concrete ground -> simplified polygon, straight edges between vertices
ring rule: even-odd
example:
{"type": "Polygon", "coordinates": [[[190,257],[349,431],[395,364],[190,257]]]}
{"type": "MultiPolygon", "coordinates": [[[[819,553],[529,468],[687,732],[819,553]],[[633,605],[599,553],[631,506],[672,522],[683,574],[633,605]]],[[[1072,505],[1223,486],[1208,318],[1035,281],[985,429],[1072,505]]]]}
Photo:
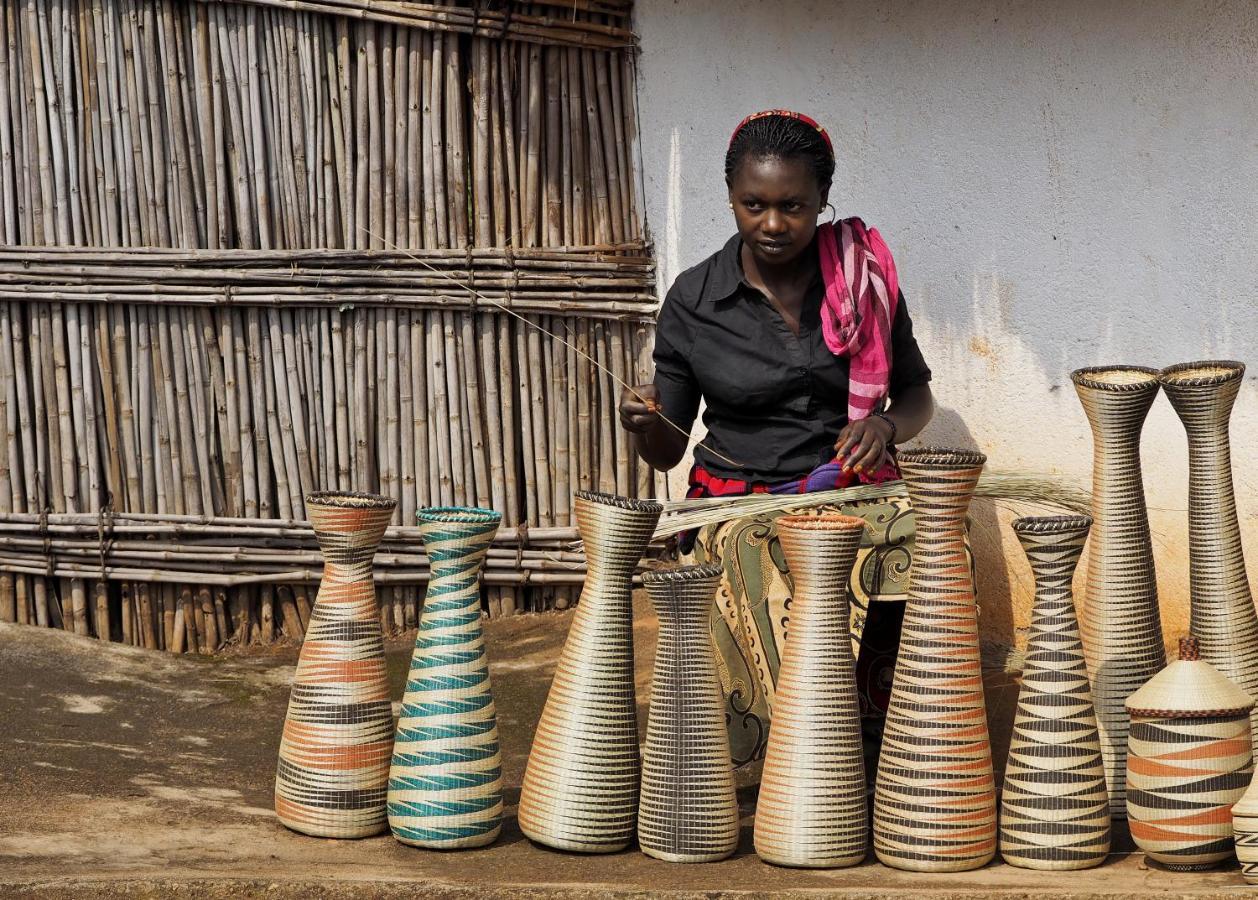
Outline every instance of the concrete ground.
{"type": "MultiPolygon", "coordinates": [[[[508,792],[507,822],[501,840],[485,851],[431,853],[403,846],[386,836],[356,842],[301,837],[278,824],[271,810],[274,767],[296,649],[214,658],[178,657],[109,645],[46,629],[0,624],[0,897],[363,897],[367,898],[560,897],[759,897],[800,896],[952,898],[987,896],[1214,898],[1247,893],[1237,868],[1183,875],[1147,865],[1139,853],[1117,853],[1099,870],[1045,875],[996,864],[968,874],[927,876],[901,872],[870,862],[856,868],[830,871],[786,870],[762,864],[750,849],[756,773],[740,773],[744,820],[741,847],[734,858],[714,865],[677,865],[655,861],[632,849],[612,856],[587,857],[550,852],[530,844],[517,829],[514,810],[531,736],[571,614],[555,613],[493,621],[488,626],[508,792]]],[[[639,695],[646,711],[655,623],[639,602],[639,695]]],[[[997,675],[989,688],[995,734],[1006,732],[1016,686],[997,675]]],[[[390,666],[399,698],[411,647],[401,641],[389,647],[390,666]]]]}

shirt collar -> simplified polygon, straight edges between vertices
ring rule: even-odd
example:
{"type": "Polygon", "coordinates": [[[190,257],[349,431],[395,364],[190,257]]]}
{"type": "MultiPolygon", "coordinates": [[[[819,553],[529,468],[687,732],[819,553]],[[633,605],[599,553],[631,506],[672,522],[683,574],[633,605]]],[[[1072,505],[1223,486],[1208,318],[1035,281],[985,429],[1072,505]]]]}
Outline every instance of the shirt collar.
{"type": "MultiPolygon", "coordinates": [[[[709,302],[717,302],[730,298],[743,287],[753,290],[744,273],[741,258],[742,239],[736,232],[717,254],[712,272],[704,288],[702,299],[709,302]]],[[[819,270],[815,280],[822,281],[819,270]]]]}
{"type": "Polygon", "coordinates": [[[715,264],[703,292],[703,299],[712,303],[732,297],[746,282],[743,272],[740,257],[742,242],[740,236],[736,233],[726,243],[716,256],[715,264]]]}

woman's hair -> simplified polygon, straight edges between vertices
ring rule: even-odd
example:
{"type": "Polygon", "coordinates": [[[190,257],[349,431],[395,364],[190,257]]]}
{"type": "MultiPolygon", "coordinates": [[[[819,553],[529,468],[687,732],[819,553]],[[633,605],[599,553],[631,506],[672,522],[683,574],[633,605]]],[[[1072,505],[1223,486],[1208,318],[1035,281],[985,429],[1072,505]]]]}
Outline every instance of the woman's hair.
{"type": "Polygon", "coordinates": [[[739,166],[748,158],[798,159],[804,161],[814,173],[819,187],[824,190],[831,184],[835,168],[835,159],[825,136],[817,127],[790,115],[769,114],[751,118],[743,123],[734,134],[726,154],[725,173],[727,182],[731,182],[739,166]]]}

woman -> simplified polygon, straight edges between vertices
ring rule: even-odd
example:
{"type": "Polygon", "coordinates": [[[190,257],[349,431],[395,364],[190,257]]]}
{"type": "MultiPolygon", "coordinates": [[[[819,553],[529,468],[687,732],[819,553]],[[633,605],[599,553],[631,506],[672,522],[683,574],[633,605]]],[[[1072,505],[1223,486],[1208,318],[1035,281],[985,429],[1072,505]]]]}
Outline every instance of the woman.
{"type": "MultiPolygon", "coordinates": [[[[918,434],[934,414],[929,370],[918,348],[890,252],[877,233],[856,218],[817,225],[827,207],[835,160],[829,137],[811,118],[789,111],[772,110],[750,116],[735,129],[726,156],[724,175],[738,232],[723,248],[676,279],[660,311],[656,333],[654,382],[623,393],[619,413],[643,461],[663,471],[682,462],[701,399],[707,435],[694,451],[689,497],[824,490],[897,478],[893,446],[918,434]]],[[[699,558],[722,560],[726,571],[711,621],[726,691],[731,747],[737,764],[762,756],[781,642],[788,617],[790,584],[770,517],[758,517],[701,530],[695,552],[699,558]]],[[[870,764],[875,755],[897,646],[912,538],[912,513],[903,499],[847,504],[841,509],[871,523],[851,584],[855,633],[861,641],[857,672],[870,764]]]]}

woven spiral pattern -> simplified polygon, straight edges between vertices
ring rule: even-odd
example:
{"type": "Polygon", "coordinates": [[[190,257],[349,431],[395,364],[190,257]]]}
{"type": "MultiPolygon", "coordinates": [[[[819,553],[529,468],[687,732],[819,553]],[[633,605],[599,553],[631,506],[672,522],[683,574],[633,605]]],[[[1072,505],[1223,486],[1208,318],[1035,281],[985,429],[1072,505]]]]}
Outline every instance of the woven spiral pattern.
{"type": "Polygon", "coordinates": [[[431,572],[398,723],[388,785],[388,820],[394,837],[405,844],[440,849],[462,849],[486,846],[500,833],[503,804],[501,758],[496,717],[481,622],[479,570],[502,519],[498,512],[471,508],[437,508],[422,510],[417,515],[431,572]]]}
{"type": "Polygon", "coordinates": [[[587,556],[587,577],[536,733],[524,777],[518,815],[522,832],[534,841],[558,849],[585,852],[614,852],[627,846],[635,834],[640,770],[634,679],[631,594],[632,575],[653,533],[663,506],[652,501],[630,500],[603,494],[577,492],[573,507],[587,556]]]}
{"type": "Polygon", "coordinates": [[[873,820],[875,853],[886,866],[915,871],[950,872],[979,868],[993,858],[996,847],[996,796],[981,670],[974,589],[964,543],[964,519],[986,456],[970,451],[925,449],[902,452],[899,463],[916,515],[916,546],[898,657],[877,774],[873,820]]]}
{"type": "Polygon", "coordinates": [[[757,804],[754,834],[756,852],[763,861],[783,866],[835,868],[860,864],[869,852],[869,828],[865,772],[846,589],[864,530],[864,520],[842,515],[783,516],[776,520],[777,534],[794,584],[789,631],[778,675],[772,721],[757,804]]]}
{"type": "Polygon", "coordinates": [[[1035,579],[1036,591],[1025,663],[1002,790],[1000,852],[1007,863],[1027,868],[1046,870],[1084,869],[1101,864],[1108,854],[1111,837],[1109,802],[1095,714],[1071,588],[1072,578],[1092,522],[1089,516],[1023,517],[1011,523],[1029,560],[1035,579]]]}
{"type": "Polygon", "coordinates": [[[1157,371],[1138,367],[1079,369],[1071,375],[1093,434],[1093,525],[1089,549],[1086,590],[1081,623],[1087,665],[1090,672],[1113,817],[1125,817],[1125,785],[1128,720],[1124,700],[1166,664],[1159,610],[1152,546],[1141,471],[1140,442],[1141,428],[1158,390],[1157,371]]]}
{"type": "Polygon", "coordinates": [[[720,566],[695,566],[649,573],[642,578],[660,621],[646,740],[643,755],[638,831],[639,848],[648,855],[671,862],[699,863],[724,859],[733,853],[738,843],[739,818],[722,695],[708,626],[714,595],[722,573],[720,566]]]}
{"type": "MultiPolygon", "coordinates": [[[[1245,366],[1239,362],[1213,361],[1186,364],[1163,369],[1159,381],[1187,431],[1189,458],[1189,545],[1191,600],[1191,631],[1200,640],[1201,656],[1253,697],[1258,697],[1258,621],[1246,573],[1232,477],[1229,434],[1229,424],[1233,406],[1243,380],[1245,366]]],[[[1252,720],[1258,732],[1258,712],[1252,720]]]]}
{"type": "Polygon", "coordinates": [[[374,835],[386,827],[385,801],[393,722],[371,562],[395,507],[393,499],[363,494],[310,494],[305,501],[325,562],[325,568],[299,658],[280,746],[274,804],[280,821],[291,829],[319,837],[352,838],[374,835]]]}
{"type": "Polygon", "coordinates": [[[1232,823],[1236,855],[1240,863],[1242,876],[1248,884],[1258,884],[1258,780],[1251,780],[1250,787],[1232,809],[1232,823]]]}
{"type": "Polygon", "coordinates": [[[1170,718],[1133,716],[1130,734],[1127,782],[1127,806],[1132,838],[1149,857],[1169,867],[1180,869],[1211,868],[1233,855],[1232,808],[1245,792],[1252,777],[1253,761],[1248,711],[1224,717],[1210,718],[1170,718]]]}

